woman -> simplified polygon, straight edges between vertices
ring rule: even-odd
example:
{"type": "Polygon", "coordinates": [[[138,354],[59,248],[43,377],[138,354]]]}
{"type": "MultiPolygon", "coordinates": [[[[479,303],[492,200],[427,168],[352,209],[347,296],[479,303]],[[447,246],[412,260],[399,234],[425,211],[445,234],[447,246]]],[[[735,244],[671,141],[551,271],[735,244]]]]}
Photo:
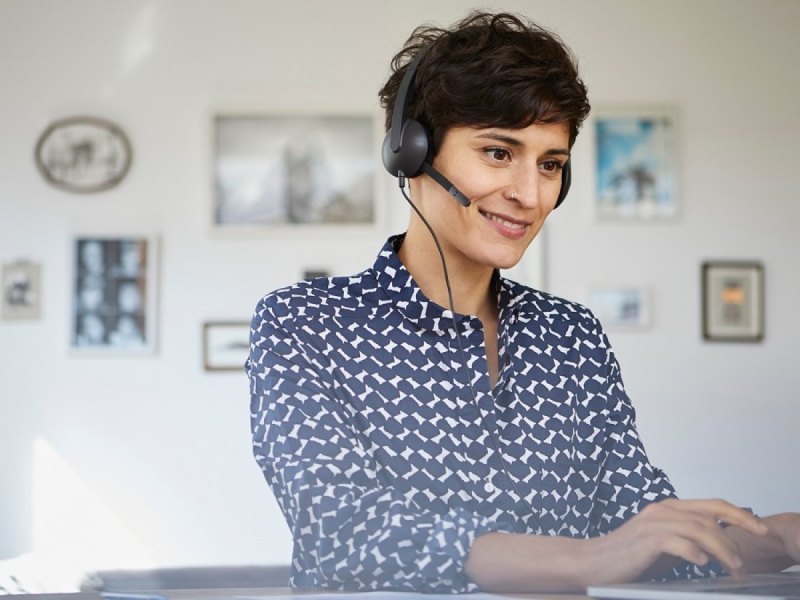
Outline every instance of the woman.
{"type": "Polygon", "coordinates": [[[665,474],[649,464],[635,429],[633,410],[624,392],[618,365],[598,322],[586,308],[500,278],[497,270],[515,265],[569,187],[569,152],[590,106],[569,52],[555,35],[512,15],[476,13],[449,29],[419,27],[393,61],[393,73],[379,94],[387,113],[386,167],[404,184],[409,180],[413,210],[407,233],[389,239],[372,267],[353,277],[313,280],[273,292],[260,301],[253,319],[250,361],[254,453],[277,497],[295,539],[292,586],[363,590],[387,588],[440,592],[582,590],[588,584],[667,575],[685,576],[726,570],[738,575],[744,567],[780,569],[800,559],[798,515],[782,515],[762,520],[723,501],[679,501],[665,474]]]}

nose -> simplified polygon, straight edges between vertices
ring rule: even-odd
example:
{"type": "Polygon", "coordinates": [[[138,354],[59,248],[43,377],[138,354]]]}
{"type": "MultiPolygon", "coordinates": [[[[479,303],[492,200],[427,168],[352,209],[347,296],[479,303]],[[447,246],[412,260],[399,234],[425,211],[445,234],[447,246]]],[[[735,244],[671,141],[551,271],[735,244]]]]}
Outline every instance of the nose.
{"type": "Polygon", "coordinates": [[[513,191],[510,197],[526,208],[531,208],[535,207],[539,204],[543,190],[542,189],[544,179],[539,172],[538,165],[524,165],[520,164],[516,170],[512,187],[513,191]]]}

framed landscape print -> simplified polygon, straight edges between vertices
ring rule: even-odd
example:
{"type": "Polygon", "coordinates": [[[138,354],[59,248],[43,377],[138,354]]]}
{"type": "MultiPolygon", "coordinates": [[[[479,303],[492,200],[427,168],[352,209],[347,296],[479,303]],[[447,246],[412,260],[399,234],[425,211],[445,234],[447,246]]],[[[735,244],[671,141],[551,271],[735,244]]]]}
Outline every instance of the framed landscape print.
{"type": "Polygon", "coordinates": [[[596,169],[595,212],[599,219],[636,220],[659,220],[676,218],[678,211],[677,135],[677,111],[668,107],[653,107],[641,109],[603,108],[597,110],[594,122],[596,169]]]}
{"type": "Polygon", "coordinates": [[[234,321],[222,321],[218,322],[208,322],[203,325],[203,360],[205,371],[243,371],[249,352],[250,323],[245,321],[238,322],[234,321]]]}
{"type": "Polygon", "coordinates": [[[213,223],[218,228],[269,226],[328,225],[369,225],[375,221],[375,172],[377,152],[375,148],[372,117],[311,115],[306,116],[254,115],[247,116],[219,115],[214,118],[214,178],[213,223]]]}
{"type": "Polygon", "coordinates": [[[764,280],[762,264],[755,262],[720,262],[707,262],[702,265],[702,302],[703,306],[702,325],[704,339],[712,341],[751,342],[760,342],[764,336],[764,321],[763,290],[764,280]]]}
{"type": "Polygon", "coordinates": [[[73,303],[71,333],[71,347],[77,351],[92,351],[106,353],[151,352],[155,350],[157,261],[156,242],[154,237],[142,236],[108,237],[88,236],[74,239],[73,303]]]}

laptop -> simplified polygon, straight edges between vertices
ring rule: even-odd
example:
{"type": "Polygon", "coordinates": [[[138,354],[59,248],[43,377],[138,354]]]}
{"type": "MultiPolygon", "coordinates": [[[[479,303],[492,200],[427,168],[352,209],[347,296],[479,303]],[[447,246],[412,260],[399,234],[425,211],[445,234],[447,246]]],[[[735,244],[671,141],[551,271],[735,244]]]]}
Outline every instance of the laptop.
{"type": "Polygon", "coordinates": [[[800,571],[766,575],[751,575],[740,582],[730,577],[682,580],[663,582],[648,582],[624,584],[590,586],[587,590],[587,595],[598,599],[627,600],[794,600],[800,599],[800,571]]]}

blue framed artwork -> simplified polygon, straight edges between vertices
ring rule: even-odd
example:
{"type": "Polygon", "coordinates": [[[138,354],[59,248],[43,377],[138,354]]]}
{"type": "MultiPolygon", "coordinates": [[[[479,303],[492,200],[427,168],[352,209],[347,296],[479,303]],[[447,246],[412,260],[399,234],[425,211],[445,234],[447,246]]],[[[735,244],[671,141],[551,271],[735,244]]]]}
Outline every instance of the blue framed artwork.
{"type": "Polygon", "coordinates": [[[599,109],[594,124],[596,163],[595,212],[599,219],[658,220],[675,218],[678,213],[678,180],[676,163],[677,135],[677,112],[668,107],[656,107],[647,109],[599,109]]]}

